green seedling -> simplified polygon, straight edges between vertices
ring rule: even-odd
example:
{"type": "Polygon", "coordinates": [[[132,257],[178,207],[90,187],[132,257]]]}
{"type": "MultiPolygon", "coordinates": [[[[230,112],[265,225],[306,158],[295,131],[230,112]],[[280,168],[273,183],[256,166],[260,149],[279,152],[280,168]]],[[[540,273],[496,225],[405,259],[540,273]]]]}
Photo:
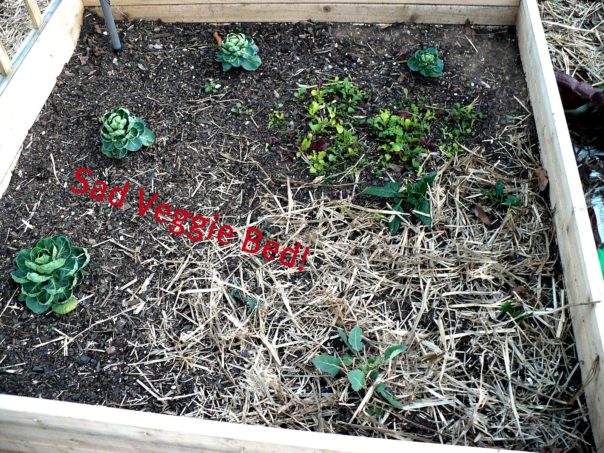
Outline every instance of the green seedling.
{"type": "MultiPolygon", "coordinates": [[[[326,373],[335,378],[341,373],[345,373],[348,383],[354,391],[360,391],[377,382],[380,377],[393,359],[407,349],[406,345],[399,344],[388,347],[382,356],[373,356],[364,354],[363,331],[359,326],[355,326],[348,334],[342,329],[338,329],[338,333],[342,341],[350,353],[346,352],[338,355],[321,354],[313,359],[314,366],[321,371],[326,373]]],[[[403,404],[396,400],[384,383],[378,383],[375,387],[375,392],[387,401],[393,407],[401,409],[403,404]]]]}
{"type": "Polygon", "coordinates": [[[240,102],[236,102],[236,103],[232,108],[231,106],[230,112],[238,115],[242,115],[245,114],[249,116],[253,114],[253,109],[251,108],[244,108],[243,104],[240,102]]]}
{"type": "Polygon", "coordinates": [[[501,181],[497,181],[494,189],[492,188],[487,189],[483,189],[482,192],[488,199],[493,205],[510,207],[514,206],[518,206],[520,202],[517,196],[509,194],[505,191],[505,187],[501,181]]]}
{"type": "MultiPolygon", "coordinates": [[[[245,303],[249,311],[253,311],[256,307],[258,302],[256,299],[251,296],[242,294],[242,293],[237,287],[233,287],[230,293],[232,298],[239,302],[245,303]]],[[[234,286],[240,286],[240,282],[237,278],[233,278],[231,282],[234,286]]]]}
{"type": "Polygon", "coordinates": [[[515,304],[511,301],[505,301],[500,308],[500,312],[508,314],[513,318],[513,320],[519,324],[521,324],[525,321],[533,316],[533,312],[525,312],[523,308],[515,304]]]}
{"type": "MultiPolygon", "coordinates": [[[[425,175],[415,183],[407,185],[404,191],[400,191],[403,185],[397,182],[390,182],[381,187],[377,186],[371,186],[364,189],[361,195],[365,195],[384,198],[390,201],[393,210],[401,213],[405,213],[405,207],[411,208],[419,220],[427,226],[431,226],[431,209],[429,200],[425,196],[429,186],[434,180],[436,176],[436,171],[425,175]]],[[[397,234],[401,225],[401,218],[395,214],[389,223],[389,227],[391,234],[397,234]]]]}
{"type": "Polygon", "coordinates": [[[304,157],[310,164],[310,173],[314,175],[322,175],[332,172],[337,169],[340,164],[357,160],[360,156],[359,139],[354,125],[355,121],[352,115],[356,112],[359,104],[366,96],[365,92],[357,87],[347,78],[341,80],[337,78],[327,83],[320,83],[310,91],[310,96],[306,87],[300,87],[295,95],[299,99],[307,99],[306,109],[310,129],[301,140],[297,153],[297,157],[304,157]]]}
{"type": "Polygon", "coordinates": [[[214,94],[218,93],[221,87],[220,83],[219,83],[215,81],[210,81],[205,83],[204,89],[205,93],[214,94]]]}
{"type": "Polygon", "coordinates": [[[283,104],[277,104],[275,109],[271,110],[269,114],[268,123],[268,128],[279,128],[284,127],[286,123],[285,119],[285,115],[283,111],[283,104]]]}
{"type": "Polygon", "coordinates": [[[430,138],[431,123],[436,119],[430,108],[421,113],[418,105],[412,104],[410,108],[410,112],[403,115],[396,115],[387,110],[383,110],[375,118],[370,118],[367,122],[372,128],[381,144],[378,148],[383,153],[380,159],[381,165],[386,166],[391,163],[393,158],[397,156],[397,161],[408,162],[417,170],[421,169],[420,156],[429,152],[432,142],[430,138]]]}

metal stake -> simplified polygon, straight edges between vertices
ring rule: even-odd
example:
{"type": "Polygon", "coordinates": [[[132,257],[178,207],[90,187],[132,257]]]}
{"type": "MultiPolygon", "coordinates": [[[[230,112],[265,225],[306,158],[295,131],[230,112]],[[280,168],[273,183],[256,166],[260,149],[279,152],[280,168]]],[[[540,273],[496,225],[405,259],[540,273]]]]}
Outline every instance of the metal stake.
{"type": "Polygon", "coordinates": [[[110,36],[113,49],[115,53],[121,53],[123,49],[122,48],[121,44],[112,13],[110,5],[108,0],[100,0],[100,2],[108,31],[110,36]]]}

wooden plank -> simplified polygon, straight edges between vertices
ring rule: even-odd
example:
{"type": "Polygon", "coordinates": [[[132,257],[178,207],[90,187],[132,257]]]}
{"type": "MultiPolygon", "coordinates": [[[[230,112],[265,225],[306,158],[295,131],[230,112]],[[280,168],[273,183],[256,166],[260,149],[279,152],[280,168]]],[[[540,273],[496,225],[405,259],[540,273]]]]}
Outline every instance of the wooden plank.
{"type": "MultiPolygon", "coordinates": [[[[142,19],[161,20],[167,22],[294,22],[308,20],[330,22],[385,23],[403,22],[447,24],[463,24],[467,22],[483,25],[514,25],[518,8],[511,6],[494,7],[478,6],[428,5],[417,5],[386,3],[379,4],[359,3],[352,4],[336,3],[312,3],[286,2],[282,0],[278,3],[265,4],[251,3],[243,3],[221,4],[159,5],[143,6],[139,5],[123,6],[111,6],[115,19],[142,19]]],[[[102,15],[101,8],[93,8],[97,14],[102,15]]]]}
{"type": "Polygon", "coordinates": [[[0,188],[5,189],[8,184],[14,164],[26,136],[51,92],[64,65],[71,57],[79,35],[83,12],[82,0],[55,0],[48,8],[58,5],[31,48],[19,66],[14,72],[10,81],[0,95],[0,188]]]}
{"type": "Polygon", "coordinates": [[[36,0],[24,0],[31,20],[33,25],[36,29],[40,28],[42,24],[42,18],[39,7],[36,0]]]}
{"type": "Polygon", "coordinates": [[[0,74],[7,76],[12,70],[12,66],[11,61],[5,49],[1,43],[0,44],[0,74]]]}
{"type": "Polygon", "coordinates": [[[589,305],[572,306],[570,310],[578,355],[580,360],[585,391],[593,431],[598,452],[604,451],[604,374],[602,370],[604,358],[604,286],[584,196],[571,142],[537,5],[535,0],[522,0],[518,16],[517,31],[522,61],[524,66],[540,143],[543,163],[548,172],[550,181],[550,196],[553,207],[559,249],[564,272],[565,283],[570,304],[594,303],[589,305]]]}
{"type": "MultiPolygon", "coordinates": [[[[418,0],[365,0],[361,1],[355,0],[333,0],[332,3],[340,3],[353,4],[358,3],[379,4],[401,4],[418,5],[439,6],[445,5],[462,6],[486,6],[490,7],[499,6],[507,6],[518,7],[521,0],[418,0]]],[[[111,6],[136,6],[169,5],[188,6],[198,4],[210,4],[215,3],[219,4],[240,3],[262,4],[273,3],[289,3],[293,4],[306,3],[321,3],[320,1],[314,0],[305,0],[301,1],[291,0],[111,0],[111,6]]],[[[100,6],[99,0],[83,0],[84,7],[100,6]]]]}
{"type": "Polygon", "coordinates": [[[359,437],[238,424],[141,412],[112,408],[5,395],[0,395],[0,446],[10,451],[23,452],[110,452],[138,452],[161,453],[168,452],[275,453],[359,453],[363,452],[398,453],[406,451],[417,453],[492,453],[500,450],[421,443],[406,441],[359,437]]]}

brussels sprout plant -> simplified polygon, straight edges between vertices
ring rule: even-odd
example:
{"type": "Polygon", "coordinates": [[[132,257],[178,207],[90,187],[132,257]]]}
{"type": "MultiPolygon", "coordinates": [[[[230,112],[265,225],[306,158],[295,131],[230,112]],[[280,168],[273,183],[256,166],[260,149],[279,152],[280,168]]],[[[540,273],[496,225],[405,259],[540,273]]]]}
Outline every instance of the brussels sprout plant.
{"type": "Polygon", "coordinates": [[[25,302],[27,307],[36,314],[43,313],[50,309],[59,314],[65,314],[73,310],[78,305],[78,300],[73,294],[74,289],[88,273],[83,269],[88,263],[90,258],[88,252],[85,248],[71,246],[71,242],[67,237],[59,235],[51,238],[46,238],[38,241],[32,249],[22,249],[13,260],[17,270],[11,273],[12,280],[21,285],[21,291],[18,297],[19,301],[25,302]]]}
{"type": "Polygon", "coordinates": [[[234,67],[242,67],[248,71],[255,71],[261,65],[261,59],[257,54],[259,49],[254,43],[252,38],[240,33],[239,34],[231,33],[222,41],[217,57],[217,61],[221,62],[223,71],[227,71],[234,67]]]}
{"type": "Polygon", "coordinates": [[[409,68],[413,71],[417,71],[425,77],[439,77],[443,74],[444,66],[444,61],[438,57],[438,50],[434,48],[429,48],[422,50],[417,50],[413,56],[409,58],[407,63],[409,68]]]}
{"type": "Polygon", "coordinates": [[[102,121],[103,125],[100,131],[102,146],[101,150],[106,156],[121,159],[127,155],[128,151],[133,152],[137,151],[143,146],[151,146],[155,140],[155,135],[146,125],[144,121],[130,113],[128,109],[122,107],[118,107],[104,115],[102,121]]]}

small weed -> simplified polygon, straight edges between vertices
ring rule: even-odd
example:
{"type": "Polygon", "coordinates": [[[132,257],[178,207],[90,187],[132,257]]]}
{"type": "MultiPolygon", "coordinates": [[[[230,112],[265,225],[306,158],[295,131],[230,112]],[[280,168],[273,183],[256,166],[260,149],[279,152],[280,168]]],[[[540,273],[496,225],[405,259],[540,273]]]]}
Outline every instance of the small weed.
{"type": "MultiPolygon", "coordinates": [[[[400,344],[389,346],[382,356],[376,356],[364,355],[363,331],[359,326],[355,326],[348,334],[343,330],[338,328],[338,333],[345,346],[352,354],[345,353],[338,355],[321,354],[313,359],[313,363],[316,368],[336,378],[340,372],[346,372],[347,380],[354,392],[366,388],[368,384],[375,383],[388,366],[389,362],[408,348],[404,345],[400,344]]],[[[393,407],[401,409],[403,404],[396,400],[384,383],[378,383],[375,387],[375,392],[387,401],[393,407]]]]}
{"type": "MultiPolygon", "coordinates": [[[[238,301],[246,304],[249,311],[251,311],[255,309],[257,305],[257,300],[251,296],[245,295],[237,288],[233,287],[230,293],[232,298],[238,301]]],[[[236,286],[241,286],[239,279],[233,277],[231,283],[236,286]]]]}
{"type": "MultiPolygon", "coordinates": [[[[361,194],[371,196],[385,198],[391,201],[393,210],[403,213],[405,205],[410,207],[421,222],[428,226],[431,226],[431,209],[429,200],[425,197],[428,187],[435,180],[436,172],[432,172],[423,176],[420,180],[412,184],[407,185],[404,192],[401,192],[402,184],[397,182],[390,182],[382,187],[376,186],[367,187],[361,194]]],[[[389,223],[389,227],[391,234],[395,234],[399,231],[401,223],[401,218],[395,214],[389,223]]]]}
{"type": "Polygon", "coordinates": [[[279,103],[269,114],[268,123],[268,128],[279,128],[284,127],[286,123],[285,119],[285,115],[283,111],[283,104],[279,103]]]}
{"type": "Polygon", "coordinates": [[[482,192],[488,199],[493,205],[510,207],[514,206],[518,206],[520,202],[517,196],[506,193],[504,185],[501,181],[497,181],[494,188],[484,189],[483,188],[482,192]]]}
{"type": "Polygon", "coordinates": [[[500,308],[500,312],[508,314],[513,318],[513,320],[519,324],[521,324],[525,321],[533,316],[532,312],[525,312],[523,308],[515,304],[511,301],[506,301],[500,308]]]}
{"type": "Polygon", "coordinates": [[[204,89],[205,93],[214,94],[218,93],[221,87],[221,86],[218,82],[209,80],[211,81],[205,83],[204,89]]]}
{"type": "Polygon", "coordinates": [[[385,168],[396,156],[400,162],[410,162],[415,170],[421,171],[420,155],[428,153],[433,146],[430,136],[430,124],[436,118],[430,109],[420,112],[418,105],[412,104],[409,112],[398,115],[393,114],[388,110],[382,110],[379,115],[367,121],[376,133],[380,144],[378,149],[383,152],[380,162],[385,168]]]}
{"type": "Polygon", "coordinates": [[[246,115],[250,116],[253,114],[253,110],[254,109],[250,108],[245,109],[242,104],[241,102],[237,102],[230,110],[230,112],[239,115],[247,114],[246,115]]]}
{"type": "Polygon", "coordinates": [[[354,126],[354,121],[351,115],[356,112],[358,105],[365,97],[365,93],[346,78],[342,80],[336,77],[333,81],[326,83],[319,82],[316,88],[311,89],[309,97],[307,88],[303,87],[299,88],[295,95],[299,99],[309,98],[306,107],[310,130],[302,139],[297,153],[297,157],[304,157],[310,164],[310,174],[323,175],[334,171],[340,163],[353,160],[358,160],[360,153],[358,136],[354,126]]]}

